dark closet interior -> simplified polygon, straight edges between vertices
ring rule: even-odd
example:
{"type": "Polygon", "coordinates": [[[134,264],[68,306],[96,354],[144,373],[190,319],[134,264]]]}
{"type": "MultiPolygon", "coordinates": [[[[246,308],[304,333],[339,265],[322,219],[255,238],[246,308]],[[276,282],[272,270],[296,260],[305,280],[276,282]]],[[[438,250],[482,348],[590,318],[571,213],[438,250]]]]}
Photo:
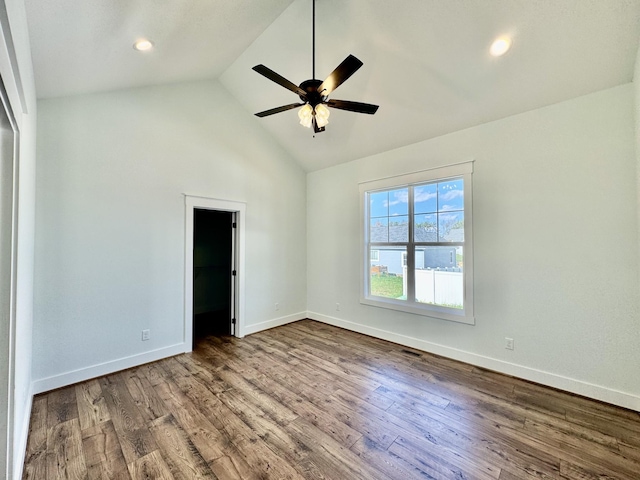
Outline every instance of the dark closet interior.
{"type": "Polygon", "coordinates": [[[194,209],[193,289],[193,323],[194,340],[210,335],[231,335],[232,295],[232,265],[233,213],[220,211],[201,209],[194,209]]]}

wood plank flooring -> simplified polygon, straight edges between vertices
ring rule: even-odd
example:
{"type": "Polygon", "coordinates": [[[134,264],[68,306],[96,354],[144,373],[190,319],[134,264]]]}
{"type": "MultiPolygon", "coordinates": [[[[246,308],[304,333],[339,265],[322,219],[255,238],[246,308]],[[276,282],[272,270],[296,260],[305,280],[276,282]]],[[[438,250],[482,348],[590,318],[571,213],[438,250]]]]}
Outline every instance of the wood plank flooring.
{"type": "Polygon", "coordinates": [[[238,339],[209,337],[192,352],[36,396],[33,406],[23,479],[278,479],[475,479],[640,479],[640,414],[558,391],[312,321],[306,320],[238,339]]]}

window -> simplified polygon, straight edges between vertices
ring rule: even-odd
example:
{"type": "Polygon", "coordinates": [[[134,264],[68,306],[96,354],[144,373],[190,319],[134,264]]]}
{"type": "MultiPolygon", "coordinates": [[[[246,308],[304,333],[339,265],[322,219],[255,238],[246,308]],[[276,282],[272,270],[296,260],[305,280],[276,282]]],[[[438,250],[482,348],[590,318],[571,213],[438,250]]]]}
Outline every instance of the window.
{"type": "Polygon", "coordinates": [[[363,250],[361,303],[465,323],[473,324],[472,203],[471,189],[473,162],[459,164],[360,184],[363,250]]]}

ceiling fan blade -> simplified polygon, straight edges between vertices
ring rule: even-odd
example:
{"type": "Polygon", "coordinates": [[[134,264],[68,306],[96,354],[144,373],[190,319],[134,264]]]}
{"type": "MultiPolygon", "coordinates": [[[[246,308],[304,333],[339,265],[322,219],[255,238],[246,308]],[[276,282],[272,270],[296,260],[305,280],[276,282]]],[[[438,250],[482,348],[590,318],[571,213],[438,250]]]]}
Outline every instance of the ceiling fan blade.
{"type": "Polygon", "coordinates": [[[253,67],[253,70],[269,79],[278,84],[297,94],[306,98],[306,92],[298,86],[283,77],[267,67],[261,64],[253,67]]]}
{"type": "Polygon", "coordinates": [[[364,64],[353,55],[349,55],[322,83],[317,90],[322,96],[326,97],[359,69],[364,64]]]}
{"type": "Polygon", "coordinates": [[[359,113],[372,114],[376,113],[379,107],[378,105],[369,104],[365,103],[331,99],[325,103],[330,107],[359,113]]]}
{"type": "Polygon", "coordinates": [[[255,115],[259,117],[263,117],[279,113],[299,107],[304,105],[304,103],[294,103],[287,105],[278,107],[268,110],[257,113],[255,115]]]}

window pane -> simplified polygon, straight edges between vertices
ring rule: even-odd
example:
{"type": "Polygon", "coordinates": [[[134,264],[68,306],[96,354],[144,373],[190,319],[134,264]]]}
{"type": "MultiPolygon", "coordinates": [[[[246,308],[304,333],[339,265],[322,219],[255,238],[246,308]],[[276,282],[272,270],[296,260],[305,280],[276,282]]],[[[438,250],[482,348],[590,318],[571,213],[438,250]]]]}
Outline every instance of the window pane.
{"type": "Polygon", "coordinates": [[[414,215],[414,241],[419,242],[437,242],[437,214],[423,214],[421,215],[414,215]]]}
{"type": "Polygon", "coordinates": [[[425,213],[437,212],[437,195],[438,189],[436,183],[427,185],[417,186],[414,189],[414,214],[425,213]]]}
{"type": "Polygon", "coordinates": [[[439,213],[438,217],[439,241],[444,242],[464,242],[464,212],[458,212],[453,212],[439,213]]]}
{"type": "Polygon", "coordinates": [[[446,307],[462,309],[464,301],[463,252],[463,247],[417,247],[415,257],[415,287],[416,301],[420,303],[428,303],[446,307]]]}
{"type": "Polygon", "coordinates": [[[371,218],[370,223],[370,242],[388,242],[388,217],[382,217],[380,218],[371,218]]]}
{"type": "Polygon", "coordinates": [[[403,189],[389,191],[389,197],[388,201],[389,209],[389,216],[408,215],[408,187],[403,189]]]}
{"type": "Polygon", "coordinates": [[[401,299],[406,299],[406,266],[402,264],[405,257],[406,259],[406,249],[403,247],[390,247],[384,248],[376,247],[378,254],[378,261],[370,260],[370,295],[388,298],[401,299]]]}
{"type": "Polygon", "coordinates": [[[389,242],[408,242],[408,216],[398,216],[394,217],[389,217],[389,242]]]}
{"type": "Polygon", "coordinates": [[[370,217],[385,217],[389,215],[388,206],[388,192],[369,193],[369,213],[370,217]]]}
{"type": "Polygon", "coordinates": [[[445,182],[438,183],[438,212],[456,210],[464,210],[464,196],[463,179],[458,179],[445,182]]]}

